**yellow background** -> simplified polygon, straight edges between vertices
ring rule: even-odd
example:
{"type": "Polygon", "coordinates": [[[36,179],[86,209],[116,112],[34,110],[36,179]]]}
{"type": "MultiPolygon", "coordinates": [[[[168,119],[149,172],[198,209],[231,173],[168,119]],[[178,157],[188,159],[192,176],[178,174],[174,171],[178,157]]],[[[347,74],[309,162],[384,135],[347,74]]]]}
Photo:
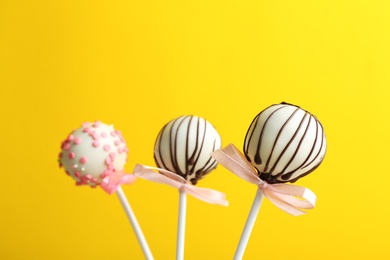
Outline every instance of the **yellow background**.
{"type": "MultiPolygon", "coordinates": [[[[154,165],[153,154],[154,140],[161,127],[170,120],[184,114],[195,114],[206,118],[217,128],[223,139],[223,146],[234,142],[240,149],[247,129],[256,114],[269,105],[283,101],[297,104],[315,114],[323,124],[327,135],[328,149],[324,163],[314,172],[296,183],[315,192],[318,197],[317,206],[305,216],[293,217],[276,208],[268,200],[264,201],[243,259],[390,259],[389,145],[390,91],[390,2],[385,0],[355,1],[324,0],[290,1],[220,0],[182,1],[14,1],[0,0],[0,107],[1,118],[0,259],[143,259],[143,254],[116,195],[109,196],[100,189],[77,186],[56,164],[60,143],[69,133],[83,122],[99,119],[122,131],[130,150],[126,171],[131,172],[136,163],[154,165]]],[[[218,168],[197,185],[226,192],[230,207],[215,206],[188,197],[185,259],[232,259],[239,238],[256,191],[254,186],[241,180],[222,167],[218,168]]],[[[134,185],[123,187],[156,259],[175,259],[178,194],[173,188],[139,179],[134,185]]]]}

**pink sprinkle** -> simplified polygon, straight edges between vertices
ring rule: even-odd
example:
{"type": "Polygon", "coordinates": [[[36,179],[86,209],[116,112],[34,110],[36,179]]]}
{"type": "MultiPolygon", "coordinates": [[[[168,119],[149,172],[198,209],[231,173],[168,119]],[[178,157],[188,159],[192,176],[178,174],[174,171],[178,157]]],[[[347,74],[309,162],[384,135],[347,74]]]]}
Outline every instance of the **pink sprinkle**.
{"type": "Polygon", "coordinates": [[[112,161],[110,157],[107,157],[105,161],[106,165],[108,165],[112,164],[112,161]]]}
{"type": "Polygon", "coordinates": [[[98,179],[94,178],[92,178],[91,181],[95,183],[98,183],[98,179]]]}
{"type": "Polygon", "coordinates": [[[74,152],[70,152],[68,156],[70,160],[71,159],[74,159],[75,157],[75,153],[74,152]]]}
{"type": "Polygon", "coordinates": [[[79,144],[81,143],[82,139],[79,137],[78,137],[74,139],[74,144],[78,145],[79,144]]]}
{"type": "Polygon", "coordinates": [[[127,147],[123,148],[123,150],[124,152],[128,153],[129,151],[128,147],[127,147]]]}
{"type": "Polygon", "coordinates": [[[99,139],[100,136],[96,133],[93,133],[92,136],[94,140],[95,140],[99,139]]]}
{"type": "Polygon", "coordinates": [[[75,177],[80,178],[80,173],[76,171],[74,173],[75,177]]]}
{"type": "Polygon", "coordinates": [[[100,146],[100,144],[98,140],[94,140],[96,141],[93,141],[93,146],[96,148],[100,146]]]}
{"type": "Polygon", "coordinates": [[[67,142],[71,142],[74,138],[74,136],[72,134],[68,136],[67,141],[67,142]]]}
{"type": "Polygon", "coordinates": [[[84,156],[82,156],[79,161],[81,164],[85,164],[87,162],[87,158],[84,156]]]}
{"type": "Polygon", "coordinates": [[[102,132],[101,135],[104,139],[105,138],[107,137],[107,133],[106,132],[102,132]]]}
{"type": "Polygon", "coordinates": [[[69,150],[70,146],[70,144],[69,143],[65,143],[63,147],[64,150],[69,150]]]}
{"type": "Polygon", "coordinates": [[[83,132],[88,133],[89,133],[90,129],[88,127],[84,127],[83,132]]]}
{"type": "Polygon", "coordinates": [[[92,176],[88,174],[84,176],[86,178],[84,179],[91,180],[92,178],[92,176]]]}
{"type": "Polygon", "coordinates": [[[113,164],[109,164],[108,167],[109,170],[114,171],[115,169],[114,165],[113,164]]]}
{"type": "Polygon", "coordinates": [[[120,141],[119,140],[115,140],[114,142],[115,146],[119,146],[120,145],[120,141]]]}
{"type": "Polygon", "coordinates": [[[123,149],[122,148],[118,148],[118,152],[119,154],[123,153],[123,149]]]}
{"type": "Polygon", "coordinates": [[[111,134],[112,137],[114,137],[118,134],[114,131],[112,131],[111,134]]]}
{"type": "Polygon", "coordinates": [[[100,125],[100,121],[96,121],[93,123],[93,127],[99,127],[100,125]]]}
{"type": "Polygon", "coordinates": [[[110,149],[110,145],[106,144],[103,146],[104,151],[109,151],[110,149]]]}
{"type": "Polygon", "coordinates": [[[111,159],[114,159],[116,155],[117,154],[113,152],[112,151],[109,155],[111,159]]]}

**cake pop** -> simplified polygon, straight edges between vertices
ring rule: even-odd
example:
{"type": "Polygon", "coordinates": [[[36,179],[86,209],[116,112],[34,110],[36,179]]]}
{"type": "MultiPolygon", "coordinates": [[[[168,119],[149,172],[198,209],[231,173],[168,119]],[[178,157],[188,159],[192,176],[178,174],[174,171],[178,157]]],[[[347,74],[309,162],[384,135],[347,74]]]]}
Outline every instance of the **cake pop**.
{"type": "Polygon", "coordinates": [[[72,131],[68,137],[62,143],[59,158],[60,167],[63,166],[67,174],[76,180],[76,185],[87,185],[94,187],[102,183],[104,178],[114,173],[123,172],[124,166],[127,160],[128,149],[120,131],[114,129],[112,125],[105,124],[98,121],[91,123],[83,123],[82,127],[72,131]]]}
{"type": "Polygon", "coordinates": [[[218,204],[227,206],[227,202],[223,193],[209,189],[196,187],[197,182],[210,172],[217,166],[217,162],[210,156],[210,153],[221,147],[221,139],[217,131],[209,122],[202,118],[197,116],[181,116],[176,119],[170,121],[162,128],[157,137],[154,150],[154,158],[156,163],[159,168],[155,168],[141,165],[137,165],[134,170],[134,174],[139,177],[149,180],[169,185],[179,190],[179,207],[177,237],[176,256],[176,260],[182,260],[184,256],[185,221],[186,215],[186,194],[188,193],[197,198],[210,203],[218,204]],[[157,170],[161,173],[157,173],[151,170],[157,170]]]}
{"type": "Polygon", "coordinates": [[[217,166],[217,162],[210,156],[210,153],[221,148],[221,138],[217,131],[209,122],[202,118],[197,116],[181,116],[176,119],[172,120],[165,125],[159,133],[155,143],[154,156],[156,164],[160,167],[173,172],[181,176],[194,185],[217,166]]]}
{"type": "Polygon", "coordinates": [[[300,209],[310,209],[314,207],[316,200],[315,194],[307,188],[286,184],[284,182],[293,182],[308,174],[318,167],[324,158],[326,147],[326,141],[324,131],[322,126],[315,116],[297,106],[282,102],[284,103],[273,105],[260,112],[253,120],[247,132],[244,143],[244,156],[233,144],[212,153],[213,158],[236,175],[258,187],[254,200],[235,253],[234,260],[241,260],[247,244],[264,196],[281,209],[293,215],[300,215],[306,213],[300,209]]]}
{"type": "Polygon", "coordinates": [[[297,106],[285,103],[272,105],[265,109],[256,116],[252,122],[247,132],[244,143],[244,152],[247,158],[254,166],[257,170],[260,178],[264,180],[268,183],[274,183],[293,182],[315,170],[321,163],[324,157],[326,150],[326,140],[323,128],[321,124],[315,116],[297,106]]]}
{"type": "Polygon", "coordinates": [[[134,213],[120,185],[123,184],[130,184],[134,182],[136,178],[133,174],[124,174],[124,166],[127,160],[128,149],[120,131],[114,129],[112,125],[105,124],[98,121],[90,123],[83,123],[81,127],[71,132],[67,138],[61,143],[61,151],[59,155],[59,161],[60,167],[64,167],[66,173],[76,181],[76,185],[87,185],[91,187],[99,186],[109,194],[116,192],[140,244],[146,259],[150,260],[154,259],[134,213]]]}

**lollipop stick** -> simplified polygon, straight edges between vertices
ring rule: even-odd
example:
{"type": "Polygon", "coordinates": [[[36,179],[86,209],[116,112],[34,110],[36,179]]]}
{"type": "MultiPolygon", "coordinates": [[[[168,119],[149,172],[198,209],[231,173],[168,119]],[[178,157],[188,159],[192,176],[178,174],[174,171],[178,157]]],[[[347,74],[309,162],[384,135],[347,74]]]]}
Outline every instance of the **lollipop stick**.
{"type": "Polygon", "coordinates": [[[183,191],[179,190],[179,207],[178,224],[177,239],[176,256],[176,260],[182,260],[184,257],[184,246],[185,234],[186,214],[186,193],[183,191]]]}
{"type": "Polygon", "coordinates": [[[116,192],[116,193],[123,207],[130,222],[135,233],[140,244],[146,259],[148,260],[152,260],[154,259],[150,250],[143,234],[137,220],[129,203],[121,187],[119,185],[116,191],[116,192]]]}
{"type": "Polygon", "coordinates": [[[262,192],[258,189],[254,200],[249,214],[243,231],[237,248],[235,253],[234,260],[241,260],[245,251],[249,238],[251,233],[258,214],[263,198],[264,197],[262,192]]]}

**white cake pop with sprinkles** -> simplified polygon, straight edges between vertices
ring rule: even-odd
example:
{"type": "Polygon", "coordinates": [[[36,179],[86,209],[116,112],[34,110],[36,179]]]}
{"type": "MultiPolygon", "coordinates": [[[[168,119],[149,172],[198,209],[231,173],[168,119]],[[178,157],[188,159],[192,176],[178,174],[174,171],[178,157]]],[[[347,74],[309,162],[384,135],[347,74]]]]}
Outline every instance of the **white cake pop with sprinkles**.
{"type": "Polygon", "coordinates": [[[62,143],[59,158],[60,167],[64,167],[67,174],[76,180],[76,185],[87,185],[94,187],[100,184],[105,177],[115,172],[122,172],[127,159],[128,149],[120,131],[114,129],[112,125],[107,125],[98,121],[91,123],[83,123],[81,128],[73,131],[62,143]]]}

